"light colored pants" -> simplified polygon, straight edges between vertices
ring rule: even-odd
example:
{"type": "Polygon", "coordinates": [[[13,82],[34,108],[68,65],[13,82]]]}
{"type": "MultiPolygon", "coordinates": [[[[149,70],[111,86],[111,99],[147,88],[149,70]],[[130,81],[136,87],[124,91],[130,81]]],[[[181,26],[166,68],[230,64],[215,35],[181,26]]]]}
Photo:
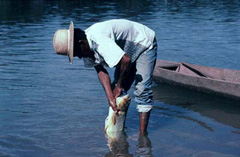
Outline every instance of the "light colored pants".
{"type": "MultiPolygon", "coordinates": [[[[153,45],[154,44],[153,48],[147,52],[140,55],[138,59],[133,63],[132,63],[129,75],[126,79],[127,80],[123,80],[123,87],[124,91],[128,91],[130,88],[134,80],[135,80],[135,86],[136,88],[134,92],[135,98],[136,103],[138,104],[137,107],[138,112],[148,112],[152,109],[153,99],[153,93],[151,89],[152,85],[152,76],[156,61],[157,55],[157,43],[155,38],[153,45]]],[[[114,82],[116,83],[118,79],[119,73],[120,68],[116,68],[114,75],[114,82]]]]}

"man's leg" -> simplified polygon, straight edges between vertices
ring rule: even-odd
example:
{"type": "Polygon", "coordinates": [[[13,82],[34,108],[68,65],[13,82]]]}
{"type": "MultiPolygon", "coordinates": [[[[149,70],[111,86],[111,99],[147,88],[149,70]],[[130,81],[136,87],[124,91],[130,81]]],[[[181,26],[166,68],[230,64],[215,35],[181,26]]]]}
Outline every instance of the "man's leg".
{"type": "Polygon", "coordinates": [[[137,70],[135,80],[136,80],[135,85],[136,89],[134,93],[135,95],[135,100],[137,104],[138,104],[137,109],[139,113],[140,121],[140,134],[142,134],[146,133],[149,119],[151,110],[152,110],[153,97],[153,93],[151,89],[152,83],[152,75],[156,61],[157,55],[157,45],[155,45],[153,49],[146,53],[141,55],[136,62],[136,68],[137,70]]]}

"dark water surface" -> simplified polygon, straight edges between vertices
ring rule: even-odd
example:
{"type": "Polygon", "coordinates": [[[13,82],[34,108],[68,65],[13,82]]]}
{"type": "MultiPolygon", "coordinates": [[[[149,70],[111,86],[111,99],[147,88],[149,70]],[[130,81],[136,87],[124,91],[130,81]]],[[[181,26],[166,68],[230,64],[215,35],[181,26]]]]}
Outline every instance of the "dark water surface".
{"type": "Polygon", "coordinates": [[[147,1],[143,0],[103,1],[98,0],[82,1],[67,1],[63,0],[55,1],[10,1],[0,1],[0,111],[0,156],[113,156],[115,151],[120,151],[124,154],[138,156],[145,154],[156,156],[240,156],[240,102],[211,95],[188,90],[163,84],[154,87],[155,107],[151,116],[148,136],[138,137],[138,115],[135,109],[136,104],[132,101],[128,114],[126,125],[126,132],[121,141],[115,145],[113,152],[108,149],[108,143],[104,133],[104,121],[108,112],[107,100],[94,70],[85,68],[82,61],[75,59],[73,65],[69,65],[67,57],[55,55],[52,45],[52,37],[56,29],[63,28],[68,28],[69,23],[72,19],[77,27],[84,29],[96,22],[114,18],[124,18],[140,22],[155,30],[159,45],[158,58],[167,60],[180,61],[223,68],[240,69],[240,1],[236,0],[192,0],[181,1],[173,0],[169,1],[159,0],[147,1]]]}

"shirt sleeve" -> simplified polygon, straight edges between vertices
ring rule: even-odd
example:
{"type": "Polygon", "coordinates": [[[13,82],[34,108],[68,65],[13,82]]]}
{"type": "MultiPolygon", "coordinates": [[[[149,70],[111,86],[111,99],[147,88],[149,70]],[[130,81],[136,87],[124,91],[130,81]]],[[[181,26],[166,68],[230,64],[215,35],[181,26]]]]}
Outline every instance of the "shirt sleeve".
{"type": "Polygon", "coordinates": [[[125,53],[111,38],[104,36],[98,37],[98,39],[99,39],[97,43],[98,44],[97,49],[98,53],[102,56],[104,60],[110,68],[111,68],[117,65],[125,53]]]}

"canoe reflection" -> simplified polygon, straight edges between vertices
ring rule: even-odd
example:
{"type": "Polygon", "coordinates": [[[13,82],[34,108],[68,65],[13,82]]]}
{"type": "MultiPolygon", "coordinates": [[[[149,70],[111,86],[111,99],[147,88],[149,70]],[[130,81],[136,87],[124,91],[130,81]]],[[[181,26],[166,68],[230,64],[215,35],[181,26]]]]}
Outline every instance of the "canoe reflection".
{"type": "MultiPolygon", "coordinates": [[[[232,126],[236,128],[240,128],[240,101],[238,100],[230,99],[215,95],[214,94],[198,92],[199,91],[191,90],[187,89],[180,86],[174,86],[163,83],[157,85],[153,87],[154,95],[154,99],[165,103],[169,105],[173,105],[178,106],[189,109],[195,112],[199,112],[202,115],[208,117],[224,124],[232,126]]],[[[193,120],[194,121],[200,124],[206,128],[211,130],[212,132],[212,129],[207,126],[199,121],[193,120]]],[[[179,117],[182,118],[189,119],[190,121],[189,117],[179,117]]],[[[160,107],[156,106],[156,110],[160,107]]]]}

